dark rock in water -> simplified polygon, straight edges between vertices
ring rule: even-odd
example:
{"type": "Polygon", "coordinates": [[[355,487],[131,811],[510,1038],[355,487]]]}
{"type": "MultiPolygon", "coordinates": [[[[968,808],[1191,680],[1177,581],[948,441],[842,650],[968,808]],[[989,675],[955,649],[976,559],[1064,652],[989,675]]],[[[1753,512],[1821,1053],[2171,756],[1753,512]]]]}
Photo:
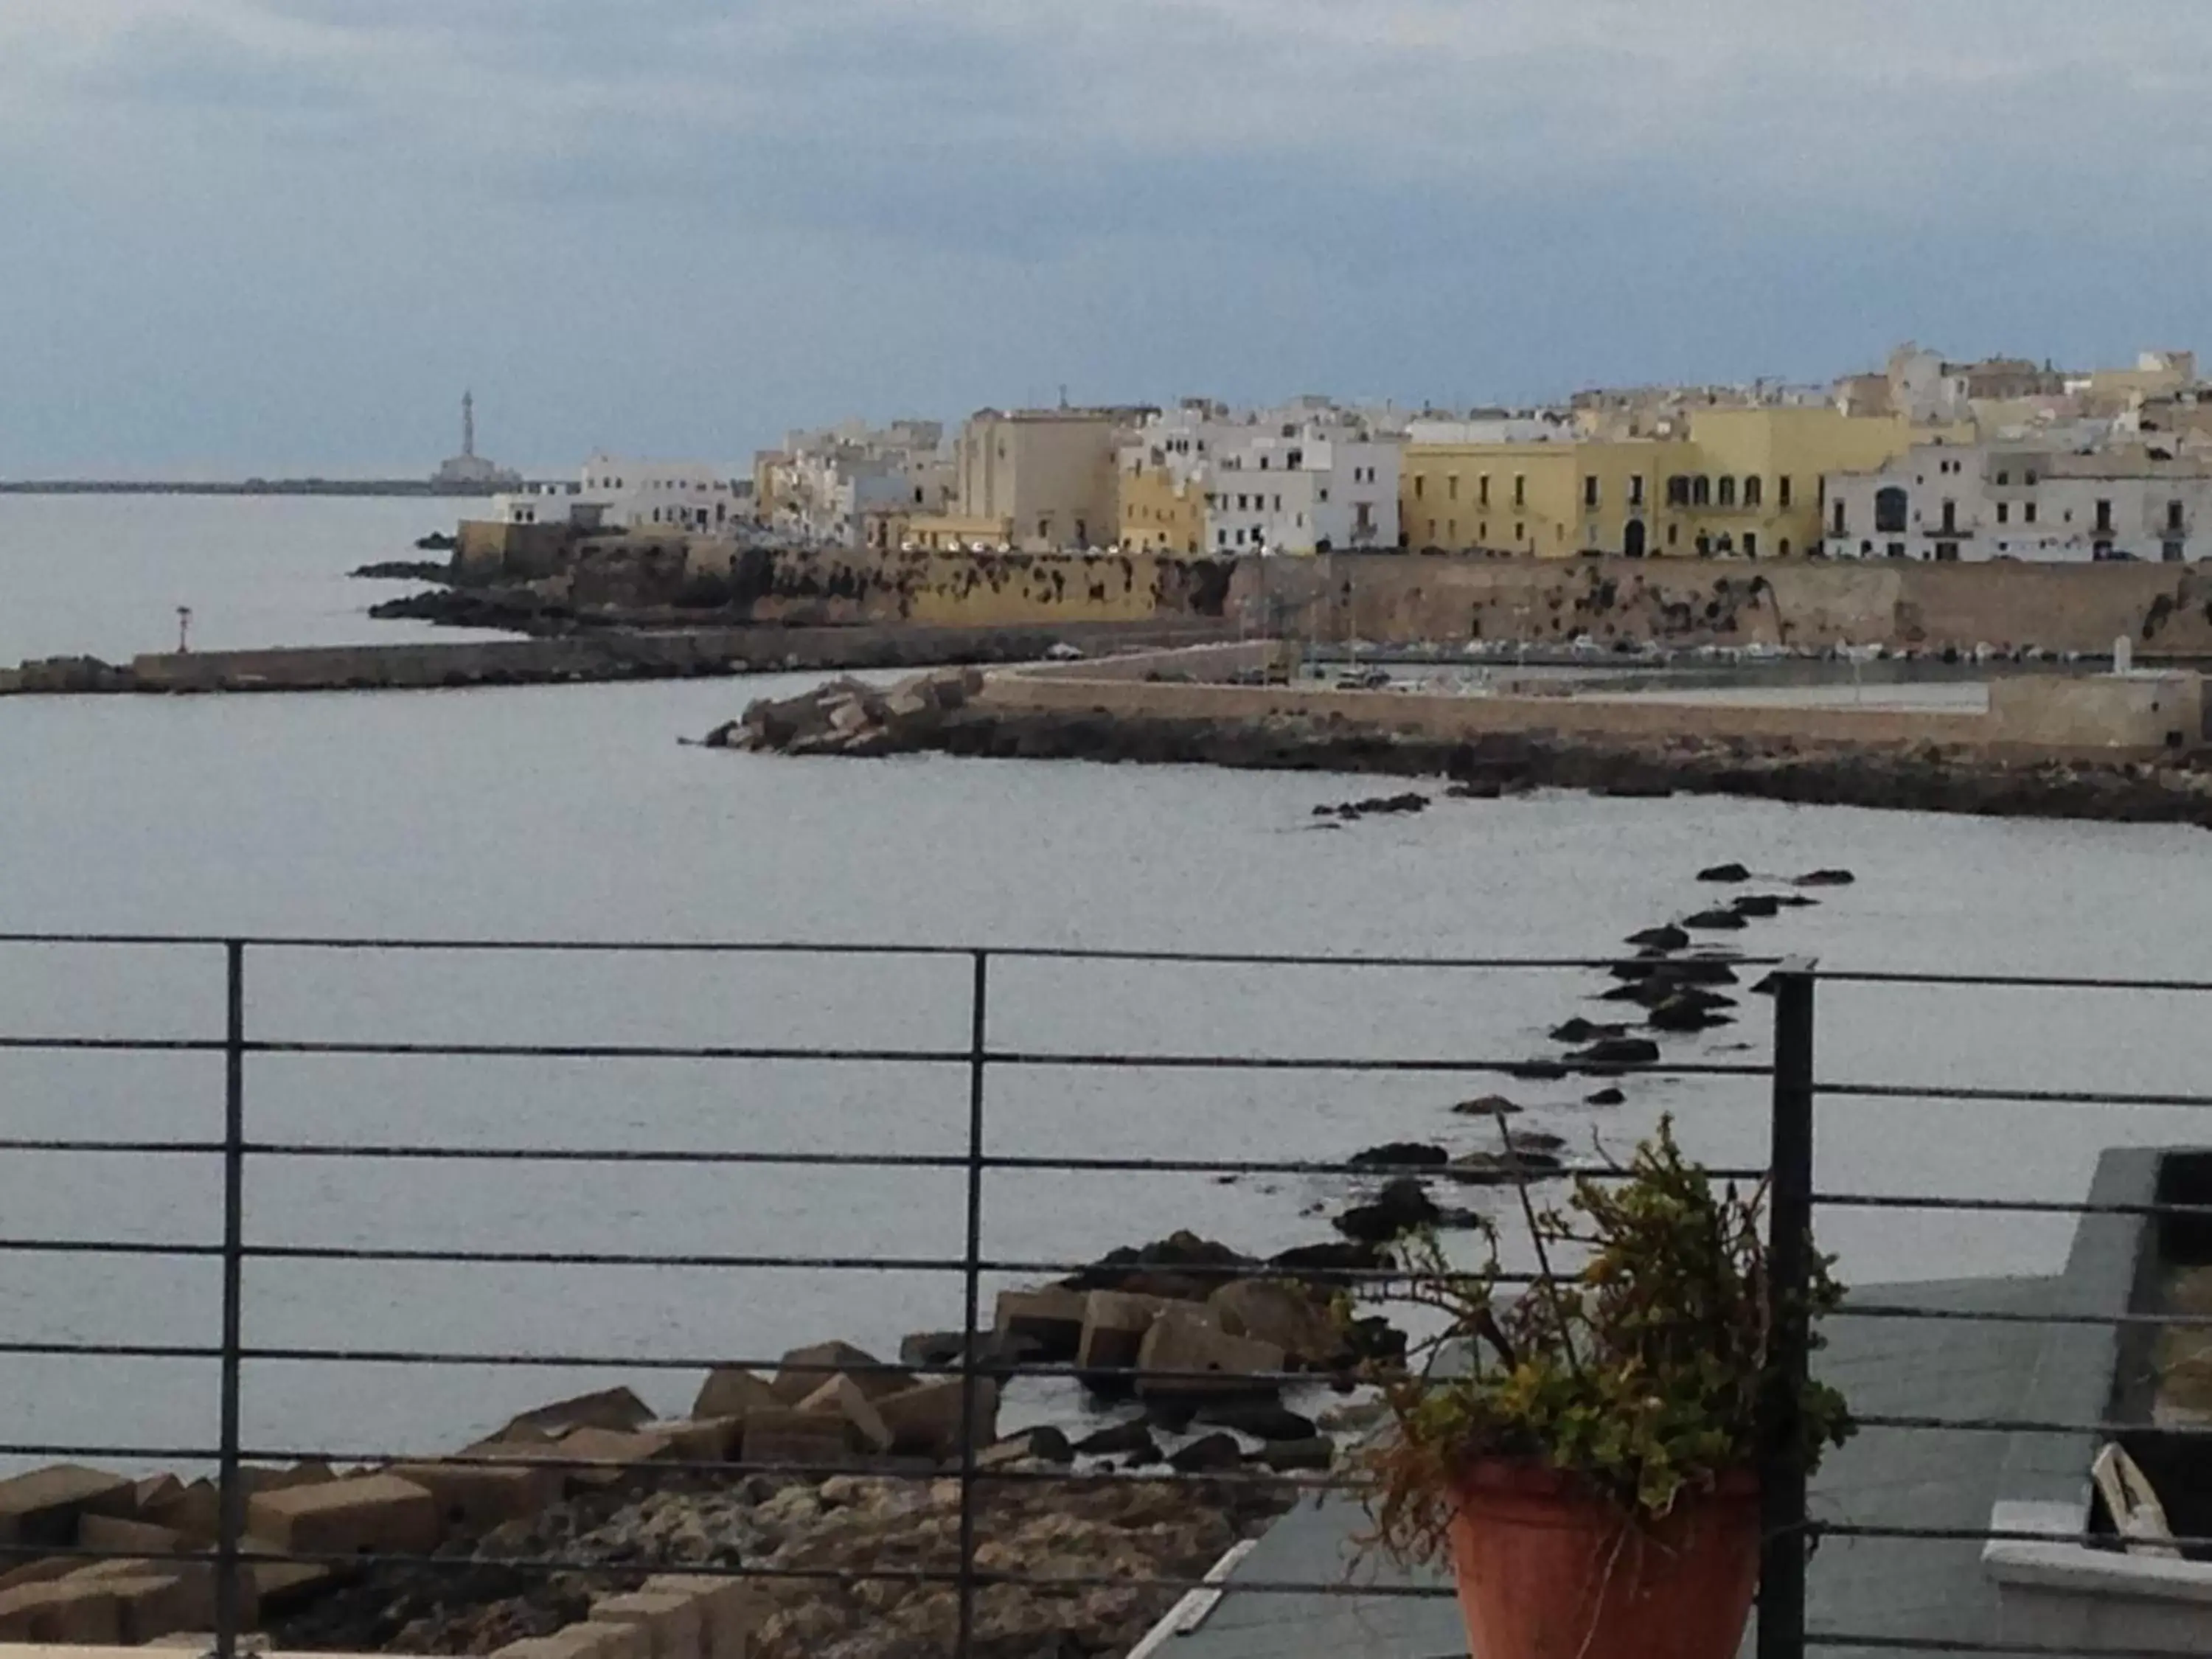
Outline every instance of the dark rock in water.
{"type": "Polygon", "coordinates": [[[1783,907],[1794,908],[1810,908],[1818,905],[1820,901],[1801,893],[1791,893],[1778,896],[1777,902],[1783,907]]]}
{"type": "Polygon", "coordinates": [[[1203,1300],[1223,1284],[1249,1274],[1259,1264],[1224,1244],[1200,1237],[1186,1231],[1144,1246],[1113,1250],[1091,1267],[1060,1281],[1066,1288],[1080,1291],[1106,1290],[1177,1299],[1203,1300]]]}
{"type": "Polygon", "coordinates": [[[1504,782],[1496,779],[1482,779],[1455,783],[1445,792],[1450,798],[1469,799],[1500,799],[1504,793],[1504,782]]]}
{"type": "Polygon", "coordinates": [[[1628,1030],[1625,1024],[1596,1023],[1577,1016],[1549,1032],[1552,1040],[1569,1044],[1582,1044],[1598,1038],[1625,1036],[1628,1030]]]}
{"type": "Polygon", "coordinates": [[[1670,951],[1686,948],[1690,942],[1689,934],[1680,927],[1672,924],[1644,930],[1630,936],[1626,942],[1632,945],[1670,951]]]}
{"type": "Polygon", "coordinates": [[[1778,915],[1783,904],[1780,897],[1770,895],[1743,895],[1735,900],[1732,908],[1740,915],[1752,919],[1765,919],[1778,915]]]}
{"type": "Polygon", "coordinates": [[[1706,1012],[1735,1007],[1734,999],[1723,993],[1692,985],[1668,987],[1670,993],[1662,1002],[1652,1005],[1654,1010],[1673,1005],[1706,1012]]]}
{"type": "Polygon", "coordinates": [[[1243,1433],[1264,1441],[1297,1441],[1312,1438],[1319,1431],[1316,1423],[1273,1400],[1250,1398],[1211,1401],[1200,1407],[1196,1414],[1197,1422],[1243,1433]]]}
{"type": "Polygon", "coordinates": [[[1620,985],[1600,994],[1597,1000],[1619,1002],[1640,1002],[1646,1000],[1646,994],[1653,988],[1649,981],[1620,985]]]}
{"type": "Polygon", "coordinates": [[[1517,1079],[1529,1081],[1555,1081],[1568,1076],[1569,1069],[1565,1065],[1550,1061],[1531,1060],[1508,1067],[1508,1074],[1517,1079]]]}
{"type": "Polygon", "coordinates": [[[1468,1185],[1507,1185],[1520,1180],[1537,1181],[1555,1178],[1564,1172],[1564,1163],[1556,1154],[1531,1148],[1510,1153],[1480,1152],[1468,1153],[1454,1161],[1446,1172],[1450,1179],[1468,1185]]]}
{"type": "Polygon", "coordinates": [[[1170,1455],[1166,1462],[1178,1473],[1188,1474],[1231,1469],[1241,1466],[1243,1457],[1240,1444],[1232,1434],[1217,1433],[1202,1437],[1170,1455]]]}
{"type": "Polygon", "coordinates": [[[1515,1131],[1509,1137],[1509,1144],[1516,1152],[1540,1153],[1553,1153],[1562,1151],[1566,1144],[1565,1137],[1546,1131],[1515,1131]]]}
{"type": "Polygon", "coordinates": [[[1699,871],[1697,879],[1702,882],[1725,884],[1738,884],[1752,879],[1752,872],[1740,863],[1727,863],[1699,871]]]}
{"type": "Polygon", "coordinates": [[[989,1450],[1004,1459],[1030,1459],[1064,1467],[1073,1461],[1074,1449],[1063,1431],[1050,1425],[1038,1425],[999,1440],[989,1450]]]}
{"type": "Polygon", "coordinates": [[[1592,1106],[1608,1107],[1624,1104],[1626,1097],[1623,1091],[1616,1087],[1609,1087],[1594,1092],[1586,1097],[1585,1103],[1592,1106]]]}
{"type": "Polygon", "coordinates": [[[1079,1455],[1131,1457],[1142,1464],[1160,1462],[1160,1449],[1148,1425],[1140,1419],[1120,1423],[1098,1431],[1074,1443],[1073,1449],[1079,1455]]]}
{"type": "Polygon", "coordinates": [[[1711,986],[1736,984],[1740,976],[1729,962],[1711,956],[1677,959],[1669,963],[1662,976],[1663,981],[1674,985],[1711,986]]]}
{"type": "Polygon", "coordinates": [[[1373,1270],[1389,1265],[1389,1253],[1372,1244],[1355,1243],[1326,1243],[1297,1247],[1284,1251],[1271,1258],[1268,1264],[1279,1276],[1330,1283],[1331,1276],[1373,1270]]]}
{"type": "Polygon", "coordinates": [[[1743,915],[1733,909],[1705,911],[1686,918],[1684,926],[1690,929],[1700,931],[1741,931],[1747,926],[1743,915]]]}
{"type": "Polygon", "coordinates": [[[1659,799],[1670,798],[1674,792],[1671,785],[1653,779],[1624,778],[1602,785],[1595,793],[1606,797],[1630,799],[1659,799]]]}
{"type": "Polygon", "coordinates": [[[458,550],[459,544],[458,537],[448,532],[433,532],[416,539],[414,544],[418,550],[451,552],[458,550]]]}
{"type": "Polygon", "coordinates": [[[1352,1239],[1377,1243],[1386,1243],[1410,1231],[1437,1224],[1442,1213],[1418,1180],[1402,1176],[1388,1183],[1372,1202],[1353,1207],[1335,1218],[1334,1226],[1352,1239]]]}
{"type": "Polygon", "coordinates": [[[1358,1170],[1392,1169],[1441,1166],[1449,1161],[1449,1155],[1443,1147],[1420,1143],[1388,1143],[1356,1153],[1348,1162],[1348,1167],[1358,1170]]]}
{"type": "Polygon", "coordinates": [[[1334,1441],[1327,1436],[1317,1435],[1304,1440],[1271,1443],[1263,1447],[1259,1457],[1271,1471],[1280,1474],[1300,1472],[1326,1472],[1334,1466],[1335,1448],[1334,1441]]]}
{"type": "Polygon", "coordinates": [[[1647,1065],[1657,1062],[1661,1057],[1657,1043],[1647,1038],[1622,1037],[1601,1041],[1569,1055],[1568,1060],[1578,1067],[1647,1065]]]}
{"type": "Polygon", "coordinates": [[[1486,1224],[1484,1218],[1474,1211],[1464,1208],[1448,1207],[1440,1209],[1435,1225],[1441,1231],[1469,1231],[1480,1228],[1486,1224]]]}
{"type": "Polygon", "coordinates": [[[1371,815],[1393,815],[1415,813],[1424,811],[1431,802],[1427,797],[1418,793],[1410,792],[1396,795],[1370,798],[1332,806],[1323,805],[1313,809],[1316,817],[1332,817],[1343,820],[1353,820],[1371,815]]]}
{"type": "Polygon", "coordinates": [[[1856,884],[1856,875],[1847,869],[1821,869],[1796,878],[1793,884],[1800,888],[1842,886],[1856,884]]]}
{"type": "Polygon", "coordinates": [[[1658,959],[1644,959],[1614,963],[1608,966],[1607,972],[1613,978],[1627,982],[1633,982],[1650,979],[1662,971],[1662,963],[1658,959]]]}
{"type": "Polygon", "coordinates": [[[1671,1033],[1691,1033],[1734,1023],[1731,1017],[1717,1012],[1714,1007],[1700,1000],[1686,994],[1672,999],[1650,1011],[1648,1024],[1653,1029],[1671,1033]]]}
{"type": "MultiPolygon", "coordinates": [[[[939,1368],[961,1365],[968,1341],[962,1332],[918,1333],[903,1339],[899,1348],[900,1364],[912,1368],[939,1368]]],[[[977,1333],[975,1364],[984,1370],[1015,1368],[1041,1355],[1039,1344],[996,1329],[977,1333]]]]}
{"type": "Polygon", "coordinates": [[[1366,1316],[1353,1320],[1346,1327],[1346,1352],[1354,1364],[1372,1361],[1390,1362],[1404,1359],[1410,1341],[1406,1333],[1391,1324],[1385,1316],[1366,1316]]]}
{"type": "Polygon", "coordinates": [[[1490,1095],[1458,1103],[1451,1109],[1455,1114],[1471,1116],[1510,1116],[1520,1115],[1523,1109],[1505,1097],[1498,1095],[1490,1095]]]}

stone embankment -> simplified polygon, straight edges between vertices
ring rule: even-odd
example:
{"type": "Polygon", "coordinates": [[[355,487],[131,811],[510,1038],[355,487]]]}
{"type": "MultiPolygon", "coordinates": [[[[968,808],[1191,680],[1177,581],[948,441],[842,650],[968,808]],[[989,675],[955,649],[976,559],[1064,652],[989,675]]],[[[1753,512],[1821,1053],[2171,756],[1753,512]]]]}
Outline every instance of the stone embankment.
{"type": "Polygon", "coordinates": [[[1638,798],[1680,793],[1740,795],[1792,802],[1996,816],[2212,823],[2212,772],[2197,761],[2022,757],[1964,745],[1802,745],[1784,738],[1623,738],[1555,732],[1489,732],[1457,739],[1357,724],[1339,717],[1277,714],[1251,718],[1210,718],[996,704],[980,671],[933,672],[886,690],[839,679],[794,699],[760,702],[706,738],[710,745],[790,754],[871,757],[928,751],[974,757],[1210,764],[1238,769],[1308,770],[1454,778],[1459,794],[1494,795],[1549,787],[1638,798]]]}

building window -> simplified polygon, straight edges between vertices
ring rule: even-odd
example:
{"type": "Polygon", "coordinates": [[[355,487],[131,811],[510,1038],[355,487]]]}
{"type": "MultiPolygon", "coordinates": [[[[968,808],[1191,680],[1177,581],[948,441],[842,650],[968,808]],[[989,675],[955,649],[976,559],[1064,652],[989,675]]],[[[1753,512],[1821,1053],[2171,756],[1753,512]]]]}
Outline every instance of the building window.
{"type": "Polygon", "coordinates": [[[2024,521],[2031,526],[2038,521],[2038,504],[2031,501],[2024,503],[2023,514],[2024,521]]]}
{"type": "Polygon", "coordinates": [[[1483,520],[1478,526],[1478,541],[1486,543],[1488,539],[1487,521],[1483,520]]]}
{"type": "Polygon", "coordinates": [[[1644,475],[1631,475],[1629,481],[1629,501],[1632,507],[1641,507],[1645,504],[1645,482],[1644,475]]]}
{"type": "Polygon", "coordinates": [[[2108,500],[2099,500],[2095,505],[2095,530],[2100,532],[2110,532],[2112,529],[2112,502],[2108,500]]]}
{"type": "Polygon", "coordinates": [[[1490,475],[1483,474],[1478,477],[1478,504],[1486,507],[1490,504],[1490,475]]]}
{"type": "Polygon", "coordinates": [[[1425,476],[1416,475],[1413,479],[1413,495],[1416,500],[1425,499],[1425,476]]]}
{"type": "Polygon", "coordinates": [[[1514,540],[1517,543],[1525,540],[1525,523],[1516,522],[1514,527],[1514,540]]]}
{"type": "Polygon", "coordinates": [[[1711,480],[1705,475],[1697,475],[1691,480],[1692,504],[1695,506],[1711,505],[1711,480]]]}
{"type": "Polygon", "coordinates": [[[1996,483],[2000,487],[2008,486],[2010,483],[2010,476],[2008,471],[2000,470],[1996,475],[1996,483]]]}
{"type": "Polygon", "coordinates": [[[1686,507],[1689,502],[1690,486],[1687,476],[1675,475],[1668,478],[1666,489],[1666,501],[1668,507],[1686,507]]]}
{"type": "Polygon", "coordinates": [[[1956,520],[1956,501],[1948,498],[1942,504],[1942,531],[1947,534],[1954,533],[1957,528],[1956,520]]]}
{"type": "Polygon", "coordinates": [[[1325,505],[1330,499],[1329,489],[1326,487],[1321,487],[1317,492],[1318,501],[1325,505]]]}
{"type": "Polygon", "coordinates": [[[1746,532],[1743,536],[1743,552],[1747,558],[1756,558],[1758,551],[1756,532],[1746,532]]]}
{"type": "Polygon", "coordinates": [[[2000,501],[1996,505],[1996,520],[2000,526],[2009,523],[2009,503],[2000,501]]]}
{"type": "Polygon", "coordinates": [[[1269,470],[1270,458],[1263,453],[1259,459],[1259,470],[1265,471],[1269,470]]]}
{"type": "Polygon", "coordinates": [[[1792,505],[1792,478],[1788,475],[1782,475],[1778,479],[1778,495],[1779,506],[1785,509],[1792,505]]]}
{"type": "Polygon", "coordinates": [[[1726,507],[1735,507],[1736,501],[1736,480],[1731,476],[1723,476],[1717,482],[1717,505],[1726,507]]]}
{"type": "Polygon", "coordinates": [[[1455,473],[1447,476],[1447,498],[1456,501],[1459,498],[1460,477],[1455,473]]]}
{"type": "Polygon", "coordinates": [[[1763,500],[1763,483],[1759,477],[1753,475],[1744,478],[1742,488],[1743,504],[1749,508],[1761,506],[1763,500]]]}
{"type": "Polygon", "coordinates": [[[1583,483],[1583,505],[1589,508],[1596,508],[1600,504],[1600,480],[1595,476],[1585,477],[1583,483]]]}
{"type": "Polygon", "coordinates": [[[1785,558],[1790,556],[1791,550],[1790,540],[1786,538],[1781,539],[1778,544],[1778,556],[1785,558]]]}
{"type": "Polygon", "coordinates": [[[1901,487],[1889,486],[1878,490],[1875,496],[1875,528],[1878,532],[1895,533],[1905,530],[1907,522],[1908,492],[1901,487]]]}
{"type": "MultiPolygon", "coordinates": [[[[1456,519],[1448,520],[1447,529],[1448,542],[1455,544],[1457,540],[1456,519]]],[[[1433,520],[1431,533],[1433,537],[1433,520]]]]}
{"type": "Polygon", "coordinates": [[[1670,523],[1668,527],[1667,535],[1668,544],[1671,547],[1679,544],[1680,525],[1670,523]]]}
{"type": "Polygon", "coordinates": [[[1846,503],[1839,499],[1832,504],[1832,533],[1839,536],[1846,533],[1846,503]]]}
{"type": "Polygon", "coordinates": [[[2184,501],[2174,500],[2167,502],[2166,519],[2166,529],[2172,532],[2179,532],[2184,527],[2184,501]]]}
{"type": "Polygon", "coordinates": [[[1513,504],[1517,507],[1526,505],[1526,476],[1522,474],[1516,474],[1514,480],[1514,495],[1513,504]]]}
{"type": "Polygon", "coordinates": [[[2039,476],[2036,471],[2030,469],[2024,473],[2024,484],[2032,487],[2038,483],[2039,476]]]}

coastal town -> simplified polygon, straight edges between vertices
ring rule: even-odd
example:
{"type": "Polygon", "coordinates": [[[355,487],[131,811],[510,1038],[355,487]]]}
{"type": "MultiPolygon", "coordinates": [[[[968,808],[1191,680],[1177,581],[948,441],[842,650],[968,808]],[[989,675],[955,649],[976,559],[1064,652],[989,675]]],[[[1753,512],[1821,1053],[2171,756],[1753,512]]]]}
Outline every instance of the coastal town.
{"type": "MultiPolygon", "coordinates": [[[[1164,405],[981,410],[957,427],[920,418],[795,433],[744,468],[593,455],[574,479],[499,490],[489,507],[495,523],[717,534],[825,551],[1128,552],[1194,558],[1393,550],[1547,558],[1587,556],[2042,562],[2187,561],[2204,557],[2212,512],[2212,392],[2191,351],[2146,350],[2133,367],[2072,371],[2010,356],[1959,363],[1908,343],[1880,368],[1819,385],[1675,386],[1585,391],[1552,408],[1443,410],[1300,398],[1275,408],[1237,410],[1204,397],[1164,405]]],[[[471,446],[448,474],[491,477],[471,446]]]]}

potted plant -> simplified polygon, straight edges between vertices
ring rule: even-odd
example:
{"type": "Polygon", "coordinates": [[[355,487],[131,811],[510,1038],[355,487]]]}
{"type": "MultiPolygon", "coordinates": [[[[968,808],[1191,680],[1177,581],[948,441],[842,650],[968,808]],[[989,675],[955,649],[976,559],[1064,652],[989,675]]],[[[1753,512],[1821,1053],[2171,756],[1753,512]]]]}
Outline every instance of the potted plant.
{"type": "MultiPolygon", "coordinates": [[[[1734,1659],[1758,1583],[1760,1399],[1775,1377],[1761,1190],[1719,1188],[1681,1152],[1668,1119],[1626,1164],[1578,1178],[1565,1209],[1539,1210],[1522,1185],[1522,1206],[1543,1276],[1516,1300],[1503,1302],[1498,1232],[1486,1228],[1487,1262],[1473,1272],[1452,1268],[1432,1234],[1401,1244],[1404,1273],[1384,1298],[1421,1307],[1435,1324],[1404,1367],[1378,1373],[1391,1424],[1360,1458],[1358,1479],[1375,1527],[1370,1542],[1407,1565],[1450,1563],[1474,1653],[1492,1659],[1734,1659]]],[[[1802,1390],[1800,1448],[1808,1469],[1850,1432],[1844,1401],[1816,1382],[1802,1390]]],[[[1808,1321],[1832,1310],[1841,1296],[1827,1261],[1815,1255],[1805,1313],[1808,1321]]]]}

